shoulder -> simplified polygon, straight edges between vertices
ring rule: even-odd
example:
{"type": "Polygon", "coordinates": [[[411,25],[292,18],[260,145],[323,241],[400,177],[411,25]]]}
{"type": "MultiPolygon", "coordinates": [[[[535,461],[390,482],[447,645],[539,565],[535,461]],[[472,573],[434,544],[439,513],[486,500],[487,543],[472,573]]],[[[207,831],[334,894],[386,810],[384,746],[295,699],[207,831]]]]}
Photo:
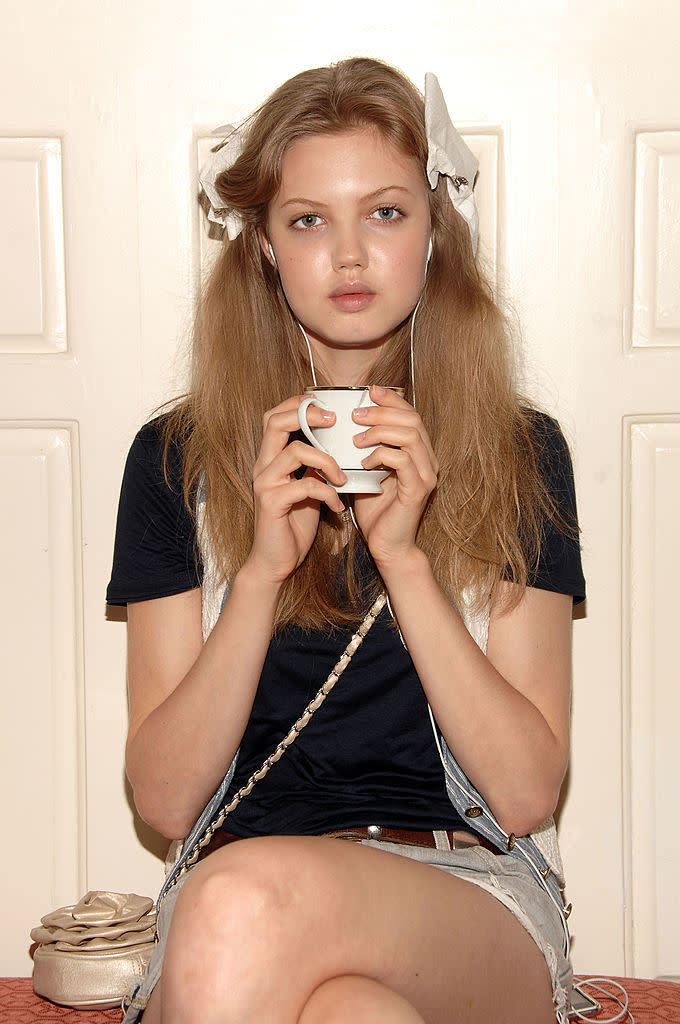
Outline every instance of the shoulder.
{"type": "Polygon", "coordinates": [[[529,432],[530,440],[539,471],[548,489],[556,501],[560,503],[560,492],[566,488],[567,492],[563,497],[569,500],[573,489],[573,469],[570,449],[558,421],[542,411],[532,408],[525,408],[524,413],[529,432]]]}
{"type": "Polygon", "coordinates": [[[175,530],[181,523],[183,530],[187,529],[188,518],[192,517],[193,501],[185,502],[183,447],[172,430],[172,421],[165,414],[147,422],[138,432],[130,447],[123,476],[119,513],[125,510],[147,522],[147,529],[163,525],[167,531],[175,530]]]}
{"type": "Polygon", "coordinates": [[[121,487],[114,546],[113,570],[107,593],[108,604],[117,604],[169,595],[198,586],[201,578],[201,568],[197,550],[194,517],[184,499],[182,448],[170,431],[168,417],[158,417],[143,426],[134,438],[128,454],[121,487]]]}
{"type": "Polygon", "coordinates": [[[151,420],[141,427],[133,440],[128,453],[123,476],[122,497],[128,500],[144,502],[150,501],[177,506],[185,503],[184,472],[184,448],[173,429],[173,421],[165,414],[151,420]]]}
{"type": "Polygon", "coordinates": [[[533,444],[538,455],[544,454],[545,456],[569,454],[568,445],[558,421],[543,411],[532,407],[524,407],[523,411],[533,444]]]}
{"type": "Polygon", "coordinates": [[[181,482],[183,461],[182,447],[176,436],[169,431],[169,416],[165,414],[153,419],[143,425],[136,435],[130,447],[127,463],[133,468],[138,467],[140,471],[164,477],[171,486],[181,482]]]}
{"type": "Polygon", "coordinates": [[[543,412],[532,409],[526,411],[531,430],[530,436],[536,462],[551,508],[544,522],[539,562],[530,573],[530,586],[571,594],[577,604],[585,598],[585,586],[581,558],[576,494],[571,456],[567,442],[557,421],[543,412]]]}

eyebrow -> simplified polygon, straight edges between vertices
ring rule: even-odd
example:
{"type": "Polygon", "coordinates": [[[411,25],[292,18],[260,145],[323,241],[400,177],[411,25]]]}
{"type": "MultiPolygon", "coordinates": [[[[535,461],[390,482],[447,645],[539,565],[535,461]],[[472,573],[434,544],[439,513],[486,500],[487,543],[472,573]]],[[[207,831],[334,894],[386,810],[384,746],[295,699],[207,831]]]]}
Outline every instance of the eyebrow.
{"type": "MultiPolygon", "coordinates": [[[[388,192],[392,192],[397,191],[408,195],[412,195],[412,191],[407,187],[396,185],[389,185],[380,188],[360,198],[360,202],[367,202],[378,198],[388,192]]],[[[300,196],[291,198],[282,204],[281,208],[297,204],[316,207],[314,208],[326,208],[328,204],[300,196]]]]}

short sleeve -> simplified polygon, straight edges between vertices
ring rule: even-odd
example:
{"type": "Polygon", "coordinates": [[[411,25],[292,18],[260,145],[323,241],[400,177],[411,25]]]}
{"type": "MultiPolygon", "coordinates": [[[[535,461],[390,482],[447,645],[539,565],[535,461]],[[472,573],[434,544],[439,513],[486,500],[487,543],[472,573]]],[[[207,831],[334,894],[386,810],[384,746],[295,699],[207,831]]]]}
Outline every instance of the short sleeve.
{"type": "Polygon", "coordinates": [[[582,565],[578,526],[577,508],[572,463],[567,443],[557,422],[545,414],[535,413],[535,437],[540,471],[557,510],[561,523],[551,520],[546,522],[538,565],[529,575],[528,585],[537,588],[572,595],[575,604],[585,600],[586,588],[582,565]]]}
{"type": "Polygon", "coordinates": [[[181,452],[176,442],[170,445],[167,464],[168,481],[165,477],[163,461],[164,445],[161,420],[154,420],[141,429],[134,440],[127,458],[121,489],[115,537],[112,573],[106,595],[107,603],[115,605],[173,595],[200,586],[202,571],[197,552],[194,518],[184,502],[181,478],[181,452]]]}

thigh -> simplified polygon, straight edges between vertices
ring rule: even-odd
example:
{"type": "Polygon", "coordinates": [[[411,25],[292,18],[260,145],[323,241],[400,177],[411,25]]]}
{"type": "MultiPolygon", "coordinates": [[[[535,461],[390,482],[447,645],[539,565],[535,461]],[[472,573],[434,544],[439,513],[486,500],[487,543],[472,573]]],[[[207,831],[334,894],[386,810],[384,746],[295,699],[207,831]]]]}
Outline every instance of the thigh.
{"type": "Polygon", "coordinates": [[[492,1020],[509,1024],[550,1024],[554,1019],[551,982],[545,960],[532,938],[507,908],[478,886],[433,867],[383,850],[337,839],[313,837],[269,837],[237,842],[210,855],[192,874],[178,900],[169,943],[176,964],[187,951],[182,949],[182,931],[192,935],[192,944],[201,932],[195,917],[210,917],[205,930],[216,956],[229,959],[229,980],[258,978],[251,997],[268,1019],[294,1024],[311,994],[328,979],[344,975],[367,976],[394,990],[418,1010],[429,1024],[464,1024],[492,1020]],[[271,1006],[280,1006],[280,1016],[272,1015],[271,1006]],[[267,968],[258,974],[257,965],[265,963],[267,968]]]}
{"type": "Polygon", "coordinates": [[[161,1007],[160,1003],[161,991],[161,986],[159,983],[152,992],[148,1003],[142,1015],[143,1024],[160,1024],[161,1020],[161,1007]]]}
{"type": "Polygon", "coordinates": [[[316,989],[302,1011],[298,1024],[373,1024],[377,1021],[387,1024],[426,1024],[423,1017],[397,993],[378,982],[363,976],[340,976],[329,980],[316,989]]]}

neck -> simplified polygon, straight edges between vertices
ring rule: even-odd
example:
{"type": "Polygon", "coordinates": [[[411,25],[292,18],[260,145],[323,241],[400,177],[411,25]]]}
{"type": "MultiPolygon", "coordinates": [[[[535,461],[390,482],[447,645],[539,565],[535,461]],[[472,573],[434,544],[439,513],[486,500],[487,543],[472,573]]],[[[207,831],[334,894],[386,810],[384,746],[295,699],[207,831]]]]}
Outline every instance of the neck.
{"type": "Polygon", "coordinates": [[[317,375],[322,374],[330,386],[362,385],[372,383],[369,379],[371,372],[381,353],[384,341],[367,348],[337,347],[319,343],[316,339],[310,337],[310,346],[317,375]]]}

